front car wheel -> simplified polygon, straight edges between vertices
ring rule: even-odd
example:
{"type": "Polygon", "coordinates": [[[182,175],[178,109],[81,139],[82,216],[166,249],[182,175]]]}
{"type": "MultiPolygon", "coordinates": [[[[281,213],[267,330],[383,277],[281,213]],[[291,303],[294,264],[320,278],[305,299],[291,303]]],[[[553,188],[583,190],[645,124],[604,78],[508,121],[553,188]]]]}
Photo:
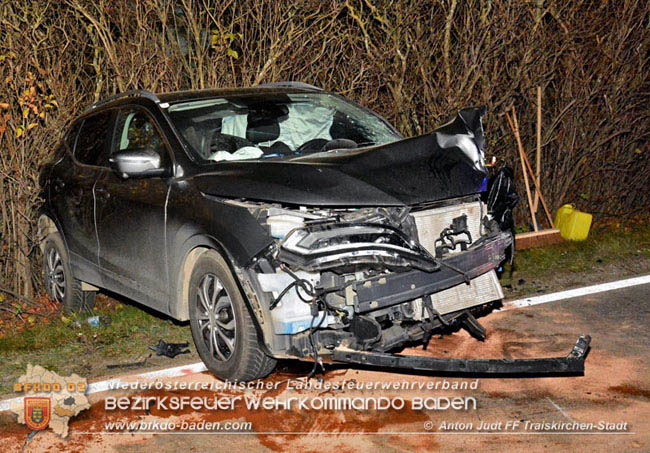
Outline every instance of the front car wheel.
{"type": "Polygon", "coordinates": [[[200,356],[207,368],[219,378],[230,381],[246,381],[267,376],[274,368],[277,361],[265,354],[259,341],[253,320],[233,275],[226,261],[215,251],[208,251],[199,257],[193,268],[190,280],[189,303],[190,325],[195,345],[200,356]]]}

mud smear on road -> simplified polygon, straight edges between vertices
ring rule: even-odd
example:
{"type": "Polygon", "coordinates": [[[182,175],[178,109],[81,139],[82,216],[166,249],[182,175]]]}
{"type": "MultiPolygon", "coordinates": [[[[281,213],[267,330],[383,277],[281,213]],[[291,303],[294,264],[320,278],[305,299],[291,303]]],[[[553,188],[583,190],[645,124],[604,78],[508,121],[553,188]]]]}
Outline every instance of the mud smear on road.
{"type": "MultiPolygon", "coordinates": [[[[365,434],[385,432],[408,431],[414,423],[419,431],[428,417],[425,413],[408,409],[364,412],[360,411],[288,411],[248,410],[243,403],[231,411],[215,411],[205,410],[197,411],[187,408],[180,411],[158,410],[154,408],[149,412],[139,411],[105,411],[104,401],[93,403],[90,409],[69,423],[71,432],[83,433],[104,431],[106,422],[137,422],[141,420],[162,420],[171,418],[193,422],[221,422],[238,420],[251,422],[255,431],[250,434],[257,437],[260,444],[274,451],[285,451],[289,445],[299,446],[306,451],[315,450],[315,445],[335,447],[339,443],[343,444],[350,434],[365,434]],[[311,433],[332,433],[325,436],[307,436],[311,433]]],[[[48,433],[48,442],[55,442],[56,448],[82,451],[107,439],[101,434],[77,434],[64,441],[48,433]]],[[[145,397],[182,396],[214,398],[216,393],[211,391],[179,391],[169,392],[151,391],[137,394],[145,397]]],[[[130,444],[148,440],[151,434],[134,432],[132,436],[111,436],[109,442],[125,442],[130,444]]],[[[27,429],[16,425],[12,436],[17,445],[21,444],[29,433],[27,429]]],[[[413,448],[421,442],[414,439],[408,442],[413,448]]],[[[433,438],[426,442],[428,446],[434,445],[433,438]]],[[[270,396],[276,391],[265,392],[263,396],[270,396]]],[[[41,442],[35,440],[33,447],[40,446],[41,442]]],[[[217,392],[223,396],[227,392],[217,392]]]]}
{"type": "MultiPolygon", "coordinates": [[[[70,440],[62,441],[49,432],[41,434],[31,442],[30,448],[43,449],[54,443],[55,448],[82,450],[96,448],[109,449],[129,445],[133,448],[146,448],[153,435],[137,433],[126,435],[74,434],[104,430],[104,423],[159,419],[217,422],[237,420],[251,422],[254,432],[246,436],[254,445],[277,451],[298,450],[311,451],[336,449],[340,452],[381,448],[403,450],[431,449],[443,444],[451,450],[462,448],[494,452],[534,446],[560,450],[585,449],[587,445],[603,445],[599,442],[621,442],[621,449],[634,448],[647,439],[647,434],[640,439],[573,436],[514,437],[472,436],[443,436],[433,430],[427,433],[423,428],[424,421],[472,421],[517,419],[574,420],[582,422],[603,419],[628,422],[637,433],[647,433],[650,395],[645,371],[640,365],[638,348],[625,354],[613,354],[605,348],[595,347],[588,357],[585,377],[548,378],[480,379],[478,390],[471,393],[459,391],[339,391],[296,390],[287,388],[287,381],[302,379],[311,369],[311,364],[291,361],[281,362],[277,371],[264,381],[280,384],[274,390],[245,392],[257,396],[318,396],[334,394],[373,396],[401,396],[406,402],[417,396],[476,396],[479,402],[477,411],[462,412],[414,411],[409,409],[380,411],[283,411],[249,410],[242,404],[232,411],[195,411],[188,408],[177,412],[153,410],[149,413],[125,411],[105,411],[103,401],[94,400],[91,408],[70,421],[70,440]],[[268,434],[279,432],[314,433],[310,435],[268,434]],[[422,432],[422,435],[398,435],[399,432],[422,432]],[[384,436],[353,434],[387,432],[384,436]],[[323,432],[336,433],[328,436],[314,434],[323,432]]],[[[417,348],[406,350],[405,354],[445,357],[549,357],[565,355],[573,344],[576,330],[590,327],[572,311],[555,309],[551,315],[538,308],[534,319],[518,312],[497,312],[484,322],[489,331],[486,341],[480,344],[463,331],[441,339],[433,338],[427,350],[417,348]],[[553,324],[553,334],[548,333],[548,322],[553,324]]],[[[425,382],[444,379],[428,373],[415,374],[390,370],[353,369],[342,365],[329,366],[322,379],[328,382],[355,380],[359,382],[425,382]]],[[[195,396],[213,398],[216,394],[233,396],[245,393],[228,391],[152,391],[137,393],[143,396],[195,396]]],[[[24,426],[15,425],[7,431],[12,441],[1,445],[21,446],[29,432],[24,426]]],[[[176,379],[188,382],[215,382],[214,378],[207,372],[176,379]]],[[[204,436],[193,445],[207,446],[214,442],[214,436],[204,436]]],[[[461,381],[465,379],[448,377],[449,381],[461,381]]]]}
{"type": "Polygon", "coordinates": [[[641,397],[641,398],[650,399],[650,390],[646,387],[642,387],[641,385],[632,383],[625,383],[623,384],[609,387],[609,390],[614,393],[626,396],[641,397]]]}

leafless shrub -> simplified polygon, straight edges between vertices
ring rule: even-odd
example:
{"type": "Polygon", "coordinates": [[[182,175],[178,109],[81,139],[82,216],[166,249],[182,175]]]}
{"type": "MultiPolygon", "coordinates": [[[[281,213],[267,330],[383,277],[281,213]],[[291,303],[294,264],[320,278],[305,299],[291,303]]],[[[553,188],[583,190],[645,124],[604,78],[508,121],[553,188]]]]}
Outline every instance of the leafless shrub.
{"type": "Polygon", "coordinates": [[[507,164],[516,158],[514,143],[503,114],[513,104],[517,105],[525,147],[533,153],[535,122],[534,89],[543,86],[543,185],[552,209],[568,201],[599,215],[631,215],[647,209],[650,199],[648,192],[650,115],[649,111],[650,5],[643,1],[584,1],[430,0],[338,0],[326,3],[319,0],[224,0],[219,2],[206,0],[55,0],[34,2],[0,2],[0,284],[28,297],[38,287],[35,221],[39,203],[38,167],[48,158],[67,123],[89,103],[115,92],[141,88],[157,91],[247,85],[280,80],[301,80],[341,93],[386,115],[406,135],[426,133],[462,106],[484,104],[490,108],[486,123],[490,154],[507,164]]]}

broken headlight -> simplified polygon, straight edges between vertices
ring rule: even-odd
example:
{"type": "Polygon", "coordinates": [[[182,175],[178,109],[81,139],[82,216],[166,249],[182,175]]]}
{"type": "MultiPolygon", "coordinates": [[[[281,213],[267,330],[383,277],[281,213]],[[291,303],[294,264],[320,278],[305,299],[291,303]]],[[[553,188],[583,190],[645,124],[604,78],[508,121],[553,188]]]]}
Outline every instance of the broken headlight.
{"type": "Polygon", "coordinates": [[[415,268],[431,272],[438,269],[437,263],[418,243],[409,239],[403,232],[389,225],[365,223],[328,223],[326,224],[317,224],[295,229],[284,238],[279,249],[278,259],[294,267],[309,271],[319,271],[337,268],[349,268],[361,265],[380,267],[408,269],[415,268]]]}

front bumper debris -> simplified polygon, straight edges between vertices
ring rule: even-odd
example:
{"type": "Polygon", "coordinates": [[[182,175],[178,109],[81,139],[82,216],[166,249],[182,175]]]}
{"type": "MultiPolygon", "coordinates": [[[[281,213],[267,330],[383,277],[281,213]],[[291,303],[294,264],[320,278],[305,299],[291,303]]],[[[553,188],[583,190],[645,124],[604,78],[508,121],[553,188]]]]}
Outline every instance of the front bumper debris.
{"type": "Polygon", "coordinates": [[[357,297],[355,304],[355,311],[362,313],[416,299],[425,295],[433,294],[463,283],[497,268],[505,258],[505,250],[511,245],[512,237],[509,233],[501,232],[466,250],[441,260],[445,264],[435,273],[424,272],[416,269],[406,272],[380,276],[352,285],[357,297]]]}
{"type": "Polygon", "coordinates": [[[584,364],[591,340],[590,335],[582,334],[570,353],[565,357],[526,359],[467,359],[427,357],[356,351],[340,348],[333,349],[332,361],[379,367],[438,372],[454,374],[499,375],[561,376],[584,374],[584,364]]]}

